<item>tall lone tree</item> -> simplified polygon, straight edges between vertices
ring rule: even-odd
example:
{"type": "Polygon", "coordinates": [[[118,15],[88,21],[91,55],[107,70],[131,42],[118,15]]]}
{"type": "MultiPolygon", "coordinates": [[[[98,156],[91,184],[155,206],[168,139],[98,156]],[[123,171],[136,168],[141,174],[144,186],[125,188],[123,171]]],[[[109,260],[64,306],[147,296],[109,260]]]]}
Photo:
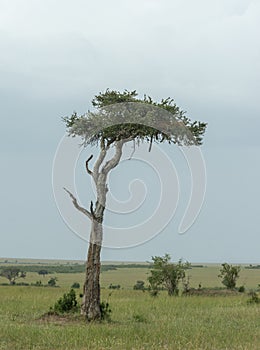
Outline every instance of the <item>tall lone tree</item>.
{"type": "Polygon", "coordinates": [[[63,119],[66,124],[68,134],[73,137],[80,136],[83,141],[83,146],[94,145],[99,146],[100,152],[91,171],[89,163],[92,159],[92,154],[86,161],[86,171],[93,178],[96,189],[96,199],[95,204],[91,201],[89,210],[80,206],[76,198],[68,189],[64,188],[71,198],[74,206],[91,220],[91,228],[86,267],[86,271],[81,311],[86,317],[86,321],[101,320],[100,297],[100,256],[103,237],[103,222],[106,205],[106,198],[108,190],[107,181],[109,173],[119,164],[122,154],[124,145],[131,140],[135,146],[144,141],[148,142],[150,152],[153,142],[166,142],[180,145],[201,145],[207,123],[196,121],[192,122],[178,106],[169,98],[156,102],[149,97],[139,98],[136,91],[126,91],[120,92],[107,89],[104,93],[98,93],[91,102],[96,111],[79,116],[75,113],[63,119]],[[106,159],[110,148],[114,148],[114,154],[110,159],[106,159]]]}

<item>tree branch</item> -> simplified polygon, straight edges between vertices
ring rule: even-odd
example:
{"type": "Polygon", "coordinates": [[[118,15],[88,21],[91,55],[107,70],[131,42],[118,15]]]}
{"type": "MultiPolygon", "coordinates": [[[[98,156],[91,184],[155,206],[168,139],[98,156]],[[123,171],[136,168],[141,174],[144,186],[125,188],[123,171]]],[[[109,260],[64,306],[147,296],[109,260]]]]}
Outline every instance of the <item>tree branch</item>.
{"type": "Polygon", "coordinates": [[[124,140],[119,140],[121,141],[116,142],[115,146],[116,148],[115,155],[108,161],[106,163],[103,167],[102,169],[102,173],[106,175],[108,174],[108,172],[118,165],[119,162],[122,154],[122,149],[125,142],[124,140]]]}
{"type": "Polygon", "coordinates": [[[93,176],[93,174],[91,170],[89,169],[88,165],[89,161],[93,158],[93,155],[91,155],[86,161],[86,169],[88,174],[92,176],[93,176]]]}
{"type": "Polygon", "coordinates": [[[91,201],[90,207],[90,211],[93,218],[95,218],[95,216],[93,206],[93,201],[91,201]]]}
{"type": "Polygon", "coordinates": [[[92,220],[93,218],[92,214],[86,209],[82,207],[78,204],[77,200],[73,194],[68,190],[64,187],[62,188],[68,193],[72,200],[73,204],[77,210],[78,210],[84,214],[90,219],[92,220]]]}
{"type": "Polygon", "coordinates": [[[105,147],[104,140],[101,140],[101,150],[98,158],[94,166],[93,171],[93,177],[96,183],[97,183],[99,171],[99,169],[107,153],[107,151],[108,147],[105,147]]]}

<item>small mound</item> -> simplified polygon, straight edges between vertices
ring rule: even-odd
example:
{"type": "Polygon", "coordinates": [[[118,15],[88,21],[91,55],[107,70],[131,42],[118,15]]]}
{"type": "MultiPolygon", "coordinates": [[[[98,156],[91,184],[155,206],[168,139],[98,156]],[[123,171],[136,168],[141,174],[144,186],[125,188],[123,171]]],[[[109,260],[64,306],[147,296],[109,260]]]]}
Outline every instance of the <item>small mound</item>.
{"type": "Polygon", "coordinates": [[[61,325],[75,323],[81,323],[85,322],[85,317],[79,314],[71,313],[62,314],[58,314],[51,312],[49,312],[44,314],[38,319],[38,322],[45,323],[53,323],[61,325]]]}

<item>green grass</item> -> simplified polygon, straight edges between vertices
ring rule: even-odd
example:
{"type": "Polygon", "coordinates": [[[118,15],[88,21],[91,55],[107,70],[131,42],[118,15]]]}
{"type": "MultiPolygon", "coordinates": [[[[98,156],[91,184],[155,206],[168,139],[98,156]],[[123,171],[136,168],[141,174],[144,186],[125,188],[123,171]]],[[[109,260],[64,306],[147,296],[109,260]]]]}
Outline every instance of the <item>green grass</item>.
{"type": "MultiPolygon", "coordinates": [[[[247,293],[231,296],[204,296],[170,297],[165,292],[161,292],[159,297],[153,298],[146,292],[132,290],[136,280],[146,280],[148,269],[142,268],[125,268],[112,271],[106,271],[101,274],[102,300],[108,301],[112,310],[112,322],[99,324],[86,324],[82,318],[60,319],[49,320],[41,318],[57,300],[69,289],[73,282],[78,282],[82,285],[84,274],[56,274],[60,288],[40,287],[0,286],[0,350],[60,350],[101,350],[105,349],[118,350],[138,349],[171,350],[199,349],[204,350],[256,350],[260,348],[260,305],[247,305],[247,293]],[[121,284],[122,290],[110,290],[106,288],[111,284],[121,284]]],[[[188,272],[191,276],[191,286],[197,287],[200,282],[203,287],[210,287],[221,286],[218,276],[219,266],[211,266],[204,268],[194,268],[188,272]]],[[[256,288],[259,282],[259,270],[242,270],[238,285],[245,284],[249,288],[256,288]]],[[[42,277],[35,273],[28,273],[24,282],[33,283],[40,279],[45,285],[51,276],[42,277]]],[[[8,281],[1,278],[0,283],[8,281]]],[[[77,295],[82,291],[76,289],[77,295]]]]}
{"type": "Polygon", "coordinates": [[[131,290],[113,291],[111,296],[109,290],[102,290],[103,300],[108,300],[112,309],[112,322],[101,324],[85,324],[83,320],[64,322],[55,321],[50,322],[39,319],[66,289],[62,288],[12,287],[1,287],[0,315],[0,349],[12,349],[16,350],[31,349],[76,349],[100,349],[197,349],[229,349],[246,349],[255,350],[260,348],[260,308],[256,305],[247,305],[246,301],[248,297],[243,295],[228,297],[168,297],[165,292],[156,298],[152,298],[146,293],[131,290]]]}

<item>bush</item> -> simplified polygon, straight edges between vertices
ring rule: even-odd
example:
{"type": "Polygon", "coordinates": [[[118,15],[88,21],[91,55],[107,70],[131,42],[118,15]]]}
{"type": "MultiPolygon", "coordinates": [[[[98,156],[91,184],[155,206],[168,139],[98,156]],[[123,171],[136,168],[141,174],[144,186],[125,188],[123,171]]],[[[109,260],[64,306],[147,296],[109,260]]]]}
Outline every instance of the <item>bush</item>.
{"type": "Polygon", "coordinates": [[[50,272],[46,271],[48,270],[42,269],[38,271],[38,274],[41,275],[45,276],[46,275],[50,272]]]}
{"type": "Polygon", "coordinates": [[[120,285],[116,285],[110,284],[109,287],[109,289],[119,289],[122,287],[120,285]]]}
{"type": "Polygon", "coordinates": [[[108,302],[101,302],[100,304],[101,316],[101,320],[103,320],[110,321],[111,319],[111,315],[110,315],[112,311],[109,306],[108,302]]]}
{"type": "Polygon", "coordinates": [[[260,303],[260,300],[257,293],[254,291],[250,291],[248,294],[250,297],[251,298],[247,300],[247,303],[250,304],[256,304],[260,303]]]}
{"type": "Polygon", "coordinates": [[[238,288],[238,292],[243,293],[245,292],[245,286],[241,285],[243,286],[241,286],[238,288]]]}
{"type": "Polygon", "coordinates": [[[58,279],[55,277],[54,277],[50,278],[50,280],[48,281],[48,285],[52,287],[56,286],[56,283],[58,279]]]}
{"type": "Polygon", "coordinates": [[[71,287],[73,289],[79,289],[80,288],[80,284],[78,282],[74,282],[71,287]]]}
{"type": "Polygon", "coordinates": [[[144,285],[144,281],[140,280],[138,280],[134,286],[133,289],[136,290],[140,290],[144,291],[145,289],[144,285]]]}
{"type": "Polygon", "coordinates": [[[76,294],[73,288],[72,290],[71,288],[70,292],[64,294],[55,304],[53,310],[51,307],[50,311],[54,311],[54,313],[59,314],[61,314],[69,312],[74,312],[78,311],[79,307],[76,298],[76,294]]]}

